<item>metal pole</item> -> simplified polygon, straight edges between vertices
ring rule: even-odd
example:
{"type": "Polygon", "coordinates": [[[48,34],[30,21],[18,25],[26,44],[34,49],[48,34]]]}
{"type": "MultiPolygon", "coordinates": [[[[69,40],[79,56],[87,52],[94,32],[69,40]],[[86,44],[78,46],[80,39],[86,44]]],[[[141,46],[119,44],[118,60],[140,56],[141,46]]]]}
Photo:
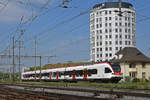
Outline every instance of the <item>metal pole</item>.
{"type": "Polygon", "coordinates": [[[14,76],[15,72],[15,56],[14,58],[15,50],[14,52],[15,46],[15,37],[13,35],[13,82],[15,79],[15,74],[14,76]]]}
{"type": "Polygon", "coordinates": [[[36,78],[36,61],[37,51],[36,53],[37,49],[37,37],[35,35],[35,70],[34,68],[35,72],[35,80],[36,78]]]}
{"type": "MultiPolygon", "coordinates": [[[[9,65],[9,79],[11,79],[11,65],[9,65]]],[[[11,52],[10,51],[10,45],[9,47],[9,55],[8,53],[9,57],[11,52]]],[[[9,58],[9,64],[10,62],[10,56],[9,58]]]]}
{"type": "Polygon", "coordinates": [[[20,56],[21,52],[21,41],[19,39],[19,81],[21,81],[21,65],[20,67],[21,61],[21,56],[20,58],[21,54],[20,56]]]}
{"type": "Polygon", "coordinates": [[[41,80],[41,76],[42,64],[42,59],[41,61],[42,57],[40,55],[40,82],[41,80]]]}

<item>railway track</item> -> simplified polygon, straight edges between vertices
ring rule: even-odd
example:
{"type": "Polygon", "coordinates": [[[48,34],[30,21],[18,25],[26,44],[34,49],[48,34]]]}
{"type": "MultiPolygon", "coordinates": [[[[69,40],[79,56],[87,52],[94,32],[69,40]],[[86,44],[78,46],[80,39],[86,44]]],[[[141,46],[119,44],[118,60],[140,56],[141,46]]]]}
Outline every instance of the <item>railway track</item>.
{"type": "MultiPolygon", "coordinates": [[[[2,84],[0,85],[4,87],[0,89],[0,91],[4,91],[4,95],[6,94],[10,95],[7,97],[11,97],[11,95],[13,99],[3,99],[6,100],[70,100],[70,98],[73,100],[79,100],[77,99],[84,100],[150,100],[150,90],[148,89],[127,89],[103,88],[99,88],[79,87],[64,87],[52,86],[34,85],[33,85],[15,84],[2,84]],[[20,98],[16,99],[14,98],[19,97],[20,98]],[[27,99],[23,99],[27,97],[29,98],[27,99]]],[[[1,97],[7,98],[5,96],[1,95],[0,94],[0,98],[1,97]]],[[[1,94],[3,93],[0,92],[0,93],[1,94]]]]}

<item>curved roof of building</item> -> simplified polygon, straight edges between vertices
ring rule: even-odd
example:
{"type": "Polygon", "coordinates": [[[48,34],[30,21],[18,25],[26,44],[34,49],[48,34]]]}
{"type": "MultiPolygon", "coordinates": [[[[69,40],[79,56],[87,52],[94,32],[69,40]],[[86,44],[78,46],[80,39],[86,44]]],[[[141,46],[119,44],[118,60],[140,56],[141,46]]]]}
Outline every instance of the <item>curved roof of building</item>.
{"type": "MultiPolygon", "coordinates": [[[[119,2],[103,2],[105,3],[97,4],[93,7],[93,9],[99,7],[101,7],[101,9],[110,8],[119,8],[119,2]]],[[[127,2],[122,2],[122,8],[129,8],[133,7],[133,5],[127,2]]]]}

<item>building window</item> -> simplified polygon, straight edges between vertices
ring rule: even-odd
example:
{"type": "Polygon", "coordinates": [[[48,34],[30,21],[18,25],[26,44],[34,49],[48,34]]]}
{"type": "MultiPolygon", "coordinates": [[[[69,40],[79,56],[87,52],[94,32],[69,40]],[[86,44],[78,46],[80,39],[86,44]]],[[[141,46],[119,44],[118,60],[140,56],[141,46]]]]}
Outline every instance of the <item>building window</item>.
{"type": "Polygon", "coordinates": [[[115,35],[115,38],[118,38],[118,35],[115,35]]]}
{"type": "Polygon", "coordinates": [[[105,11],[105,15],[107,15],[107,11],[105,11]]]}
{"type": "Polygon", "coordinates": [[[109,41],[109,45],[113,44],[111,43],[113,42],[109,41]]]}
{"type": "Polygon", "coordinates": [[[115,16],[115,20],[118,20],[118,18],[119,17],[115,16]]]}
{"type": "Polygon", "coordinates": [[[96,22],[98,22],[98,18],[96,18],[96,22]]]}
{"type": "Polygon", "coordinates": [[[122,47],[120,47],[120,50],[122,50],[122,47]]]}
{"type": "Polygon", "coordinates": [[[99,21],[101,21],[101,18],[99,18],[99,21]]]}
{"type": "Polygon", "coordinates": [[[102,24],[99,24],[100,27],[102,27],[102,24]]]}
{"type": "Polygon", "coordinates": [[[130,43],[132,42],[128,41],[128,45],[132,44],[130,43]]]}
{"type": "Polygon", "coordinates": [[[118,23],[115,23],[115,26],[118,26],[118,23]]]}
{"type": "Polygon", "coordinates": [[[106,52],[106,57],[108,57],[108,54],[106,52]]]}
{"type": "Polygon", "coordinates": [[[102,39],[102,36],[100,36],[100,39],[102,39]]]}
{"type": "Polygon", "coordinates": [[[105,29],[105,33],[108,33],[108,31],[109,30],[105,29]]]}
{"type": "Polygon", "coordinates": [[[127,39],[127,35],[125,35],[125,39],[127,39]]]}
{"type": "Polygon", "coordinates": [[[112,37],[112,35],[109,35],[110,40],[112,37]]]}
{"type": "Polygon", "coordinates": [[[127,33],[127,29],[125,29],[125,33],[127,33]]]}
{"type": "Polygon", "coordinates": [[[128,29],[128,33],[132,32],[130,31],[132,30],[128,29]]]}
{"type": "Polygon", "coordinates": [[[108,35],[105,35],[106,40],[108,37],[108,35]]]}
{"type": "Polygon", "coordinates": [[[118,29],[115,29],[116,34],[118,31],[118,29]]]}
{"type": "Polygon", "coordinates": [[[99,46],[99,43],[97,41],[97,46],[99,46]]]}
{"type": "Polygon", "coordinates": [[[116,47],[116,50],[118,50],[118,47],[116,47]]]}
{"type": "Polygon", "coordinates": [[[99,48],[97,48],[97,53],[99,50],[99,48]]]}
{"type": "Polygon", "coordinates": [[[130,39],[130,35],[128,35],[128,39],[130,39]]]}
{"type": "Polygon", "coordinates": [[[101,34],[102,32],[102,30],[98,30],[100,31],[101,34]]]}
{"type": "Polygon", "coordinates": [[[146,76],[146,72],[142,72],[142,78],[145,78],[146,76]]]}
{"type": "Polygon", "coordinates": [[[120,45],[122,45],[122,41],[120,41],[120,45]]]}
{"type": "Polygon", "coordinates": [[[106,46],[108,44],[106,40],[105,43],[106,46]]]}
{"type": "Polygon", "coordinates": [[[127,45],[127,41],[125,41],[125,45],[127,45]]]}
{"type": "Polygon", "coordinates": [[[109,11],[109,14],[111,14],[111,11],[109,11]]]}
{"type": "Polygon", "coordinates": [[[111,20],[111,17],[109,17],[109,20],[111,20]]]}
{"type": "Polygon", "coordinates": [[[119,32],[122,32],[122,29],[119,29],[119,32]]]}
{"type": "Polygon", "coordinates": [[[145,68],[145,63],[142,63],[142,68],[145,68]]]}
{"type": "Polygon", "coordinates": [[[99,38],[99,36],[97,36],[97,41],[99,38]]]}
{"type": "Polygon", "coordinates": [[[111,27],[111,23],[109,23],[110,28],[111,27]]]}
{"type": "Polygon", "coordinates": [[[122,26],[122,23],[119,23],[119,26],[122,26]]]}
{"type": "Polygon", "coordinates": [[[105,51],[108,51],[108,48],[106,46],[105,51]]]}
{"type": "Polygon", "coordinates": [[[127,23],[125,23],[126,28],[127,27],[127,23]]]}
{"type": "Polygon", "coordinates": [[[129,74],[131,78],[136,78],[137,76],[137,72],[130,72],[129,74]]]}
{"type": "Polygon", "coordinates": [[[122,38],[122,35],[118,36],[121,38],[122,38]]]}
{"type": "Polygon", "coordinates": [[[99,28],[99,25],[97,23],[96,28],[99,28]]]}
{"type": "Polygon", "coordinates": [[[115,41],[115,44],[118,45],[118,41],[115,41]]]}
{"type": "Polygon", "coordinates": [[[110,52],[109,57],[112,57],[112,54],[110,52]]]}
{"type": "Polygon", "coordinates": [[[112,49],[113,48],[109,47],[109,50],[112,51],[112,49]]]}
{"type": "Polygon", "coordinates": [[[125,21],[127,21],[127,17],[125,17],[125,21]]]}
{"type": "Polygon", "coordinates": [[[99,58],[99,54],[97,54],[97,58],[99,58]]]}
{"type": "Polygon", "coordinates": [[[100,57],[102,57],[102,54],[100,54],[100,57]]]}
{"type": "Polygon", "coordinates": [[[107,27],[107,23],[105,23],[105,27],[107,27]]]}
{"type": "Polygon", "coordinates": [[[120,18],[119,16],[119,20],[122,20],[121,16],[120,18]]]}
{"type": "Polygon", "coordinates": [[[102,48],[100,48],[100,51],[102,51],[102,48]]]}
{"type": "Polygon", "coordinates": [[[107,17],[105,17],[105,21],[107,21],[107,17]]]}
{"type": "Polygon", "coordinates": [[[100,42],[100,45],[102,45],[102,42],[100,42]]]}
{"type": "Polygon", "coordinates": [[[132,63],[130,63],[129,66],[129,68],[135,68],[136,66],[136,64],[132,63]]]}
{"type": "Polygon", "coordinates": [[[112,29],[109,29],[110,34],[112,31],[112,29]]]}

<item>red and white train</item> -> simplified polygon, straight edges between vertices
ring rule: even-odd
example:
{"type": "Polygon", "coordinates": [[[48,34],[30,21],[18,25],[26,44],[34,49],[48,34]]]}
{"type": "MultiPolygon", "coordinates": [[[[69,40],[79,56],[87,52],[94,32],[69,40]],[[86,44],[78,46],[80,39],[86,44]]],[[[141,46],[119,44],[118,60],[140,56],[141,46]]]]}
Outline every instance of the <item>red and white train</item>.
{"type": "Polygon", "coordinates": [[[93,81],[110,82],[117,82],[121,80],[122,78],[121,69],[119,64],[118,63],[114,63],[104,62],[103,63],[87,64],[89,65],[76,66],[72,67],[58,68],[42,70],[40,75],[40,70],[34,71],[23,72],[22,75],[22,80],[25,81],[39,81],[41,76],[41,80],[44,81],[75,81],[73,82],[82,81],[89,81],[93,82],[93,81]]]}

